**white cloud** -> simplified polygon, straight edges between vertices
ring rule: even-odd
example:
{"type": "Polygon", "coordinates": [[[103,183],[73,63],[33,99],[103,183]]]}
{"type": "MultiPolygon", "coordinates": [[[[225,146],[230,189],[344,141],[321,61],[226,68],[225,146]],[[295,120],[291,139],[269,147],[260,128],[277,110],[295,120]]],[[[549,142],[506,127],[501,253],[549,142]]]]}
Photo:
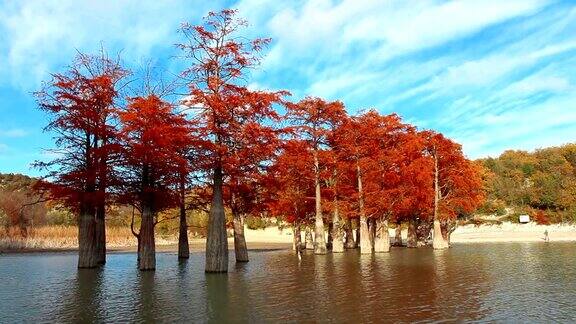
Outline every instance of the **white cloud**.
{"type": "MultiPolygon", "coordinates": [[[[408,1],[400,0],[389,1],[371,0],[364,1],[346,0],[340,1],[320,0],[287,2],[263,0],[242,0],[237,6],[249,19],[257,22],[258,26],[266,26],[270,30],[260,32],[273,38],[273,45],[263,63],[263,70],[258,81],[265,84],[264,79],[279,73],[275,77],[280,82],[288,69],[299,76],[307,94],[323,96],[358,97],[374,94],[373,83],[380,84],[379,91],[389,84],[396,86],[410,78],[416,81],[433,75],[454,62],[433,59],[429,62],[411,62],[405,65],[396,61],[391,69],[386,63],[401,56],[444,44],[470,35],[485,28],[513,18],[533,14],[550,2],[542,0],[518,0],[510,1],[488,0],[473,0],[441,2],[429,0],[408,1]],[[412,65],[419,65],[418,69],[399,74],[396,69],[410,70],[412,65]]],[[[499,72],[480,67],[486,75],[486,81],[499,72]]],[[[470,74],[476,67],[469,66],[470,74]]]]}
{"type": "Polygon", "coordinates": [[[23,137],[28,135],[28,132],[23,129],[13,128],[15,129],[1,130],[0,131],[0,137],[8,137],[12,138],[23,137]]]}
{"type": "Polygon", "coordinates": [[[191,17],[200,17],[207,11],[208,5],[198,2],[192,3],[182,0],[160,1],[140,1],[136,0],[114,1],[90,1],[80,2],[73,0],[62,0],[58,1],[38,1],[4,2],[0,15],[0,32],[5,40],[0,46],[0,61],[5,62],[0,70],[4,82],[9,82],[27,90],[36,89],[40,80],[45,79],[48,71],[61,68],[70,62],[76,50],[85,51],[96,51],[102,44],[114,53],[121,50],[124,57],[132,61],[148,56],[157,47],[171,49],[177,37],[176,30],[181,22],[191,17]]]}
{"type": "Polygon", "coordinates": [[[510,85],[507,89],[510,93],[523,94],[530,94],[540,92],[567,92],[572,88],[569,80],[565,78],[561,77],[554,76],[536,75],[532,75],[510,85]]]}

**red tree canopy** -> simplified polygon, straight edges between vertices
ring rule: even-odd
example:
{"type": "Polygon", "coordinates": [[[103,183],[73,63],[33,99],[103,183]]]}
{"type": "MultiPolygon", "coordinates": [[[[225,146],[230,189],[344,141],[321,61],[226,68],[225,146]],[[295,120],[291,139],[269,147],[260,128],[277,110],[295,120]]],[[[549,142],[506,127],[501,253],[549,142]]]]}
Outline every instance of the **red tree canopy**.
{"type": "Polygon", "coordinates": [[[189,163],[181,153],[187,149],[193,142],[188,122],[183,115],[175,113],[173,106],[154,95],[131,98],[125,111],[120,112],[120,120],[122,124],[121,133],[123,147],[122,154],[122,169],[125,180],[122,189],[122,200],[138,207],[142,203],[151,203],[154,211],[159,211],[177,205],[176,189],[181,180],[180,175],[184,167],[188,173],[189,163]]]}
{"type": "Polygon", "coordinates": [[[69,207],[75,209],[79,207],[80,202],[93,204],[104,199],[106,185],[111,171],[109,160],[118,150],[115,122],[117,108],[115,102],[118,96],[118,83],[128,75],[128,71],[122,68],[118,62],[109,58],[103,52],[96,56],[79,54],[66,72],[53,75],[53,79],[45,85],[44,89],[36,93],[39,107],[49,114],[50,122],[44,130],[54,134],[56,148],[48,150],[55,158],[48,162],[36,162],[35,166],[48,171],[47,180],[38,183],[37,189],[48,189],[52,198],[61,200],[69,207]]]}

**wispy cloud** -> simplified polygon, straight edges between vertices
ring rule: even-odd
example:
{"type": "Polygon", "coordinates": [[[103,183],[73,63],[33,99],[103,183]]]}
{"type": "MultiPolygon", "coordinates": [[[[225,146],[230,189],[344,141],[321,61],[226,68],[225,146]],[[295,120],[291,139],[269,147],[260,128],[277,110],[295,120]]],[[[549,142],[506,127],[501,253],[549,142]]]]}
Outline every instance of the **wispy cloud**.
{"type": "Polygon", "coordinates": [[[303,1],[249,0],[208,2],[179,0],[157,1],[126,0],[119,2],[58,0],[54,1],[0,2],[0,82],[0,125],[13,127],[0,132],[5,148],[22,150],[21,156],[38,156],[39,144],[26,134],[36,129],[27,126],[23,129],[15,127],[28,124],[42,125],[45,117],[30,108],[29,91],[36,89],[49,71],[58,71],[69,62],[77,49],[90,52],[98,49],[102,41],[112,53],[122,50],[123,58],[132,63],[149,56],[177,72],[178,67],[170,59],[174,53],[173,44],[179,39],[176,30],[181,21],[196,23],[205,12],[231,6],[237,8],[250,23],[249,36],[273,37],[273,41],[260,69],[254,72],[249,86],[260,89],[286,89],[293,93],[293,99],[313,95],[344,101],[351,113],[373,107],[384,113],[397,112],[415,125],[440,131],[462,143],[465,151],[471,158],[497,154],[508,148],[528,149],[576,140],[573,130],[576,122],[576,3],[566,0],[472,0],[450,1],[422,0],[317,0],[303,1]],[[27,107],[28,115],[17,112],[6,114],[7,107],[27,107]]]}
{"type": "Polygon", "coordinates": [[[2,130],[0,130],[0,137],[8,137],[13,138],[24,137],[28,135],[28,132],[23,129],[15,128],[14,129],[2,130]]]}
{"type": "Polygon", "coordinates": [[[151,1],[142,2],[137,0],[115,1],[94,1],[80,2],[72,0],[61,0],[57,1],[14,1],[2,2],[0,13],[0,30],[3,40],[0,45],[0,61],[4,62],[0,68],[0,74],[11,78],[1,78],[0,84],[8,82],[27,90],[38,88],[39,81],[46,78],[48,72],[68,64],[77,50],[86,51],[96,51],[102,44],[114,53],[121,51],[125,59],[134,61],[149,57],[158,48],[171,48],[176,38],[176,30],[181,22],[199,18],[214,6],[220,6],[217,2],[210,3],[198,2],[192,4],[185,0],[151,1]]]}

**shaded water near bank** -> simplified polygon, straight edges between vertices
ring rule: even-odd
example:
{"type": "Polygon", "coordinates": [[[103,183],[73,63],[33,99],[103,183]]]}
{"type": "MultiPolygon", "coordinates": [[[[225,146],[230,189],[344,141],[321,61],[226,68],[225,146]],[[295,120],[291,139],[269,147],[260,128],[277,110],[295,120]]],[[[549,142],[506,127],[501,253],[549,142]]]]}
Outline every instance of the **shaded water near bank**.
{"type": "Polygon", "coordinates": [[[291,251],[252,252],[250,263],[238,265],[231,262],[229,275],[214,274],[207,275],[203,273],[204,253],[193,253],[187,262],[178,262],[175,253],[160,253],[157,257],[157,271],[140,273],[136,268],[136,254],[130,253],[109,255],[107,265],[99,270],[76,270],[77,255],[70,253],[0,255],[0,322],[116,322],[120,321],[139,322],[256,322],[301,321],[334,322],[383,321],[406,322],[441,320],[537,322],[576,322],[576,243],[511,243],[506,244],[464,244],[445,251],[426,249],[394,249],[388,254],[360,255],[357,251],[321,256],[305,254],[300,262],[291,251]]]}

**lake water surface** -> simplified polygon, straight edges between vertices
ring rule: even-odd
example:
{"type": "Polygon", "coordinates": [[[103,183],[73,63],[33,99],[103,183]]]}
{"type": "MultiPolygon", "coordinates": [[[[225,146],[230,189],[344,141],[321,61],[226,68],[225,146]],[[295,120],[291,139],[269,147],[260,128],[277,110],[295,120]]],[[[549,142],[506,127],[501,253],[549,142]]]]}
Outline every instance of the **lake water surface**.
{"type": "Polygon", "coordinates": [[[215,274],[207,275],[203,272],[204,253],[193,253],[187,262],[179,263],[174,253],[160,253],[157,257],[157,271],[140,273],[136,268],[136,254],[110,254],[106,266],[99,270],[76,270],[77,255],[71,253],[0,255],[0,322],[151,322],[311,322],[405,322],[447,320],[451,321],[526,322],[576,322],[576,243],[511,243],[506,244],[461,244],[447,250],[393,248],[390,254],[361,255],[356,251],[324,256],[304,255],[300,263],[291,251],[252,252],[250,263],[239,265],[230,262],[230,272],[226,275],[215,274]]]}

